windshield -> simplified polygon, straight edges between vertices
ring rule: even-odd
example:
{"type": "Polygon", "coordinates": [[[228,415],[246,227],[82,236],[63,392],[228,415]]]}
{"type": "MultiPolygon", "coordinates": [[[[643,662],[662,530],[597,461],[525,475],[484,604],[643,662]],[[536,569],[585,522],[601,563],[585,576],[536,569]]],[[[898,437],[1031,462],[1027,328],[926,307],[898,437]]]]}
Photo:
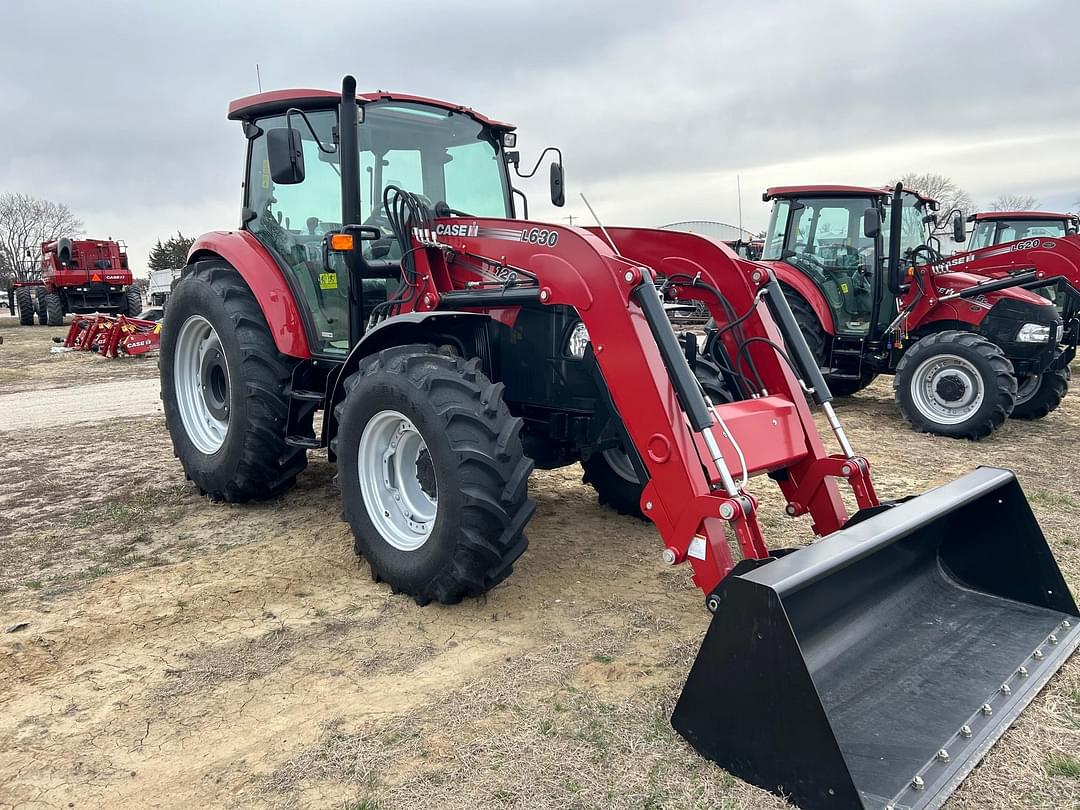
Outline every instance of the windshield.
{"type": "Polygon", "coordinates": [[[509,218],[509,197],[505,169],[494,135],[479,122],[467,115],[424,105],[395,102],[378,102],[366,105],[359,135],[362,189],[361,210],[365,218],[381,215],[383,191],[390,184],[424,196],[433,203],[443,201],[452,209],[480,217],[509,218]]]}
{"type": "Polygon", "coordinates": [[[783,251],[790,208],[790,201],[786,199],[778,199],[774,202],[761,256],[762,260],[781,260],[783,251]]]}
{"type": "Polygon", "coordinates": [[[1012,220],[978,220],[969,242],[968,249],[972,250],[1002,243],[1037,237],[1064,237],[1066,233],[1065,222],[1061,220],[1016,219],[1012,220]]]}

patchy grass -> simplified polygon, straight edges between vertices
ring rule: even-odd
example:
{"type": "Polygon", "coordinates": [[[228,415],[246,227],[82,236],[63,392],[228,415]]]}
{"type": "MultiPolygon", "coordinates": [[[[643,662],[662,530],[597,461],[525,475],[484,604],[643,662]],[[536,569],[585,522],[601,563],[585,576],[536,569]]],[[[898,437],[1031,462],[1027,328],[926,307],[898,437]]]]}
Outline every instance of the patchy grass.
{"type": "Polygon", "coordinates": [[[1063,754],[1050,756],[1047,761],[1046,768],[1047,775],[1051,777],[1062,777],[1072,779],[1080,779],[1080,760],[1074,756],[1063,754]]]}

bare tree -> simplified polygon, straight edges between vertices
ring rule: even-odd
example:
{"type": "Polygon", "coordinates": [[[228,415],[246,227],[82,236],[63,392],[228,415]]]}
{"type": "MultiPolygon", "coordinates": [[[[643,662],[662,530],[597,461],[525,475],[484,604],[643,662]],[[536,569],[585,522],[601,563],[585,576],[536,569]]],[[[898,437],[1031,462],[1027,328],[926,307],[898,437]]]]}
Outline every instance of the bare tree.
{"type": "Polygon", "coordinates": [[[988,204],[988,211],[1027,211],[1036,209],[1040,204],[1037,198],[1029,195],[1013,194],[1006,193],[998,196],[988,204]]]}
{"type": "Polygon", "coordinates": [[[31,280],[39,275],[39,264],[35,259],[39,253],[41,243],[65,236],[78,236],[83,234],[83,221],[75,216],[65,204],[39,199],[26,194],[8,192],[0,195],[0,275],[6,288],[9,276],[19,280],[31,280]]]}
{"type": "MultiPolygon", "coordinates": [[[[959,186],[950,178],[941,174],[909,172],[897,179],[905,188],[915,190],[939,202],[940,210],[943,214],[955,208],[960,210],[966,214],[971,212],[974,208],[974,201],[970,194],[959,186]]],[[[897,180],[893,180],[889,185],[893,185],[897,180]]]]}

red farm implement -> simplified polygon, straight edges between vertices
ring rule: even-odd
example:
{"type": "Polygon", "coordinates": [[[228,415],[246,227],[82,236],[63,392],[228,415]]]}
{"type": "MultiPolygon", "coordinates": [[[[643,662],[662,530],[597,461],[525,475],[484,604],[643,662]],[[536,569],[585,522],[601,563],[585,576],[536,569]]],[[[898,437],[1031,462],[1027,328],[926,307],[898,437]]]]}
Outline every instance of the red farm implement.
{"type": "MultiPolygon", "coordinates": [[[[712,620],[671,722],[692,747],[741,778],[791,798],[803,808],[937,808],[1080,643],[1080,615],[1013,473],[984,467],[928,493],[893,503],[878,500],[866,459],[854,451],[832,407],[830,390],[772,268],[740,257],[726,245],[691,234],[651,229],[566,227],[517,218],[510,168],[518,165],[515,128],[456,104],[392,93],[357,94],[349,76],[340,91],[283,90],[240,99],[228,108],[248,139],[243,226],[200,236],[169,299],[161,348],[161,398],[177,458],[196,487],[216,499],[236,502],[275,497],[290,488],[307,465],[307,450],[324,447],[338,472],[344,517],[374,579],[420,603],[454,603],[486,593],[505,579],[528,546],[525,529],[537,505],[528,495],[531,470],[580,463],[601,501],[650,520],[660,533],[659,559],[690,566],[712,620]],[[751,482],[775,482],[790,517],[804,517],[817,542],[795,551],[768,545],[751,482]],[[703,302],[715,324],[704,343],[675,334],[655,285],[660,275],[681,299],[703,302]],[[810,408],[822,409],[838,452],[829,453],[810,408]],[[849,516],[840,487],[850,486],[859,511],[849,516]]],[[[551,203],[563,203],[562,157],[550,167],[551,203]]]]}
{"type": "Polygon", "coordinates": [[[90,351],[98,353],[105,357],[114,358],[126,355],[141,355],[157,349],[160,343],[160,323],[123,316],[96,315],[92,316],[77,316],[72,322],[59,350],[90,351]]]}

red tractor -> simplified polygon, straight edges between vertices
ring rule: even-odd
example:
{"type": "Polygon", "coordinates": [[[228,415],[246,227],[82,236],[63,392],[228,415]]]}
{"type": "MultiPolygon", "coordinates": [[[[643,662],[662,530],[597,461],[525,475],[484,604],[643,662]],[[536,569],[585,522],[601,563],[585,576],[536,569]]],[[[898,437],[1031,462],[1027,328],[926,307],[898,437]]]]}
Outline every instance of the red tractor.
{"type": "Polygon", "coordinates": [[[40,281],[14,282],[8,293],[13,305],[18,304],[21,325],[33,325],[35,312],[40,325],[61,326],[66,314],[104,313],[134,317],[142,311],[142,299],[138,288],[134,286],[125,246],[120,241],[60,238],[41,245],[40,281]]]}
{"type": "MultiPolygon", "coordinates": [[[[517,219],[510,168],[518,165],[515,128],[457,104],[393,93],[358,94],[349,76],[340,91],[282,90],[239,99],[228,108],[247,138],[242,226],[196,239],[169,301],[161,341],[161,394],[174,449],[188,477],[209,497],[235,502],[276,497],[294,484],[312,449],[325,447],[338,472],[344,516],[375,580],[424,604],[480,596],[503,581],[527,547],[530,472],[582,462],[600,496],[628,498],[659,530],[664,564],[689,563],[713,619],[673,717],[673,725],[697,750],[746,780],[791,797],[804,808],[923,807],[941,802],[1080,643],[1080,615],[1016,480],[1009,471],[986,468],[904,503],[878,501],[866,459],[854,452],[830,404],[831,395],[772,271],[692,233],[630,228],[583,229],[517,219]],[[820,542],[793,552],[767,546],[749,483],[754,475],[776,481],[790,516],[808,515],[820,542]],[[683,298],[704,301],[717,325],[705,344],[675,336],[654,282],[661,273],[683,298]],[[803,391],[824,411],[840,452],[827,453],[803,391]],[[849,518],[839,485],[850,486],[861,510],[849,518]]],[[[562,204],[562,156],[550,170],[552,203],[562,204]]]]}
{"type": "Polygon", "coordinates": [[[894,395],[903,416],[917,429],[941,435],[977,439],[989,435],[1009,417],[1040,418],[1056,408],[1067,390],[1067,366],[1075,355],[1079,322],[1070,315],[1066,323],[1051,303],[1031,290],[1063,282],[1072,290],[1080,290],[1080,239],[1043,240],[1042,250],[1029,250],[1038,240],[1021,241],[994,253],[978,251],[945,259],[934,245],[927,226],[936,222],[936,202],[912,190],[833,185],[770,188],[763,197],[774,204],[762,260],[778,276],[804,334],[835,393],[854,394],[881,373],[894,374],[894,395]],[[1016,250],[1020,266],[994,258],[1016,250]]]}
{"type": "Polygon", "coordinates": [[[967,218],[967,223],[973,223],[972,230],[965,249],[971,251],[1008,242],[1013,242],[1033,238],[1059,238],[1069,235],[1076,235],[1080,229],[1080,218],[1077,214],[1033,211],[991,211],[971,214],[967,218]]]}

